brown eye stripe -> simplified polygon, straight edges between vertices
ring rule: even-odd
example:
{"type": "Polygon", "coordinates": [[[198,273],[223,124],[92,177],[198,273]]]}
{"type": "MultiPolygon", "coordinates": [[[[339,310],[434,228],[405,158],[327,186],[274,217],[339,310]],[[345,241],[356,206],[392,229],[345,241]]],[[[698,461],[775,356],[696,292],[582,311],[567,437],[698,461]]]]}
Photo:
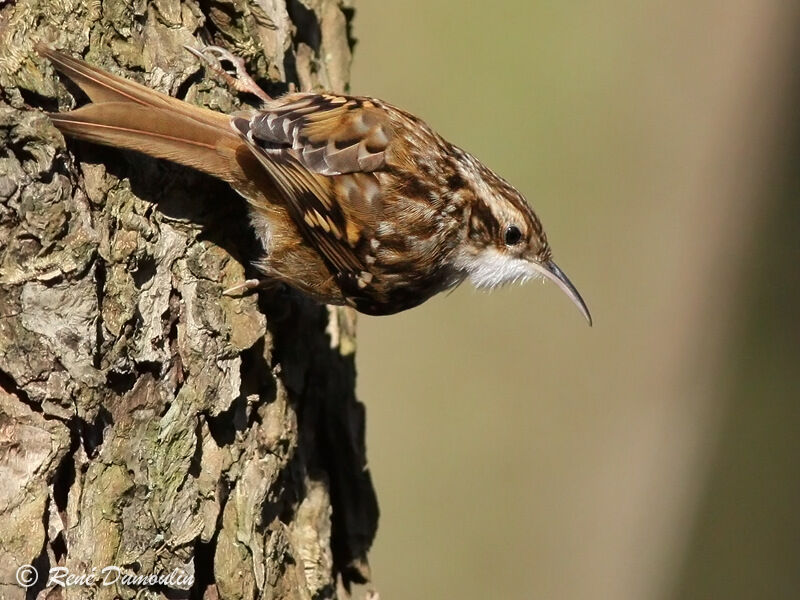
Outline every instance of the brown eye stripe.
{"type": "Polygon", "coordinates": [[[479,223],[480,228],[488,238],[493,239],[497,238],[500,234],[501,230],[501,225],[489,207],[485,202],[478,201],[473,208],[473,214],[472,221],[479,223]]]}

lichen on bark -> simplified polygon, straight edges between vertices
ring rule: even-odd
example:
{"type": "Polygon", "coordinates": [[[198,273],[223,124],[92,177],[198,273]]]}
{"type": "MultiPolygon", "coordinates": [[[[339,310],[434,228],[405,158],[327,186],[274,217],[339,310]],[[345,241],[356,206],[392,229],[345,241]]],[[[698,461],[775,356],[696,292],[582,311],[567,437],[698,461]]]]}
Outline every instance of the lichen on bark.
{"type": "Polygon", "coordinates": [[[93,1],[20,0],[0,7],[0,478],[0,598],[22,598],[58,592],[63,597],[317,598],[336,597],[349,583],[369,580],[366,556],[377,526],[377,506],[365,460],[363,407],[354,396],[354,317],[346,309],[321,307],[287,291],[231,297],[221,293],[247,276],[247,264],[258,250],[241,201],[227,186],[188,169],[129,153],[64,140],[42,111],[67,110],[82,99],[32,48],[39,40],[167,93],[223,111],[236,110],[242,103],[204,70],[182,46],[201,39],[226,46],[245,58],[252,73],[274,94],[293,82],[301,89],[344,90],[350,69],[349,9],[337,0],[93,1]],[[111,565],[127,573],[185,572],[193,577],[192,585],[46,587],[47,570],[60,565],[76,575],[111,565]],[[14,575],[22,564],[32,564],[43,576],[29,591],[19,586],[14,575]]]}

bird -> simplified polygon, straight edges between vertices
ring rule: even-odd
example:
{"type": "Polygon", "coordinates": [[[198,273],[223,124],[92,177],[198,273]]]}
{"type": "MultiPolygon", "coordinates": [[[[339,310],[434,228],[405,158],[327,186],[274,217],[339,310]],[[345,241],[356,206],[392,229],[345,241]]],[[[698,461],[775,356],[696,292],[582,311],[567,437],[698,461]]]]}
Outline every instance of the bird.
{"type": "Polygon", "coordinates": [[[519,191],[469,153],[444,139],[421,119],[380,99],[364,96],[291,91],[277,98],[270,97],[245,73],[242,60],[221,48],[190,49],[239,90],[257,94],[262,106],[230,115],[188,103],[111,73],[39,43],[36,51],[82,90],[92,102],[74,110],[47,114],[57,128],[66,136],[141,153],[199,170],[229,184],[247,202],[249,221],[264,251],[252,264],[264,280],[281,282],[323,304],[346,305],[369,315],[390,315],[419,305],[431,297],[468,281],[481,290],[542,278],[551,280],[571,299],[591,326],[592,317],[579,292],[555,262],[541,221],[519,191]],[[235,64],[239,80],[207,59],[206,49],[235,64]]]}

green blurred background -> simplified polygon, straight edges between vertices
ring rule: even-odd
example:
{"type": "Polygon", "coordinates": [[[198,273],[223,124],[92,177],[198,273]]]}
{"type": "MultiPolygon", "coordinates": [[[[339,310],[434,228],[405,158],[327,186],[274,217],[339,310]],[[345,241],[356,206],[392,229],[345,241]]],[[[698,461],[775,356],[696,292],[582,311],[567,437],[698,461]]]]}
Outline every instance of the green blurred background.
{"type": "Polygon", "coordinates": [[[531,599],[800,598],[800,116],[800,5],[786,0],[715,0],[574,2],[536,1],[461,2],[360,0],[356,4],[353,93],[376,95],[410,110],[513,182],[527,197],[544,222],[558,262],[582,292],[596,319],[592,330],[555,286],[536,284],[484,294],[467,287],[391,318],[360,318],[359,397],[367,404],[370,465],[383,511],[371,565],[382,598],[531,599]]]}

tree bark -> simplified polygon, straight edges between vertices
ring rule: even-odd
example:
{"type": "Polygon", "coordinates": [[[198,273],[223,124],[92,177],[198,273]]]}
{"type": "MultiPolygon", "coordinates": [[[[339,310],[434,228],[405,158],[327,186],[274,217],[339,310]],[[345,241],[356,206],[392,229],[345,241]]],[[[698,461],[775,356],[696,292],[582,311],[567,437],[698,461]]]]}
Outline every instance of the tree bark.
{"type": "Polygon", "coordinates": [[[354,397],[354,315],[347,309],[320,307],[288,290],[229,298],[221,292],[244,279],[258,250],[242,201],[225,185],[193,171],[132,153],[64,140],[41,110],[69,110],[83,97],[32,50],[38,40],[159,90],[229,113],[241,104],[181,46],[203,39],[226,47],[246,59],[250,72],[272,93],[285,92],[289,80],[299,88],[343,91],[347,83],[352,42],[347,33],[351,11],[338,0],[62,0],[17,0],[0,8],[0,598],[332,598],[352,583],[369,580],[366,554],[375,534],[378,512],[364,453],[364,408],[354,397]],[[65,582],[64,572],[85,579],[66,588],[50,579],[54,572],[65,582]],[[18,570],[25,564],[38,570],[38,580],[26,589],[33,575],[18,570]],[[154,584],[145,576],[175,574],[154,584]]]}

